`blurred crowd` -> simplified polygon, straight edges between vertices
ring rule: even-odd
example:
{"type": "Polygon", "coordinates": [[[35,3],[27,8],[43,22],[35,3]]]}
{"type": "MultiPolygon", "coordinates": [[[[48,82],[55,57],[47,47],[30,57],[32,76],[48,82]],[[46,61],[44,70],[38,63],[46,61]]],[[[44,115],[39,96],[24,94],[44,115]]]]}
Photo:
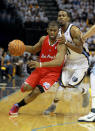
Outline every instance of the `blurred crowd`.
{"type": "MultiPolygon", "coordinates": [[[[87,32],[90,27],[95,23],[95,1],[93,0],[56,0],[57,3],[60,11],[61,9],[65,10],[64,9],[68,10],[71,14],[72,18],[72,22],[77,26],[78,26],[83,33],[87,32]]],[[[91,44],[95,44],[95,36],[92,37],[87,40],[88,45],[89,43],[91,44]]],[[[95,46],[93,46],[94,47],[95,49],[95,46]]],[[[89,44],[88,46],[90,46],[89,44]]]]}
{"type": "Polygon", "coordinates": [[[95,18],[95,7],[94,9],[95,5],[95,1],[89,0],[91,1],[87,0],[56,0],[56,1],[58,5],[59,9],[68,9],[71,13],[72,17],[72,21],[77,22],[77,21],[82,22],[80,21],[86,22],[86,21],[90,24],[94,24],[95,18]]]}
{"type": "Polygon", "coordinates": [[[25,77],[24,76],[27,72],[28,74],[32,72],[31,71],[34,69],[31,70],[27,65],[27,61],[34,60],[38,60],[38,56],[37,55],[33,55],[29,53],[25,52],[22,56],[12,56],[9,54],[10,53],[3,50],[5,49],[1,48],[0,49],[0,76],[2,80],[3,78],[3,80],[15,78],[16,74],[17,75],[21,77],[25,77]]]}
{"type": "MultiPolygon", "coordinates": [[[[23,23],[27,23],[31,22],[38,23],[42,22],[47,23],[49,22],[48,15],[47,17],[45,11],[44,7],[40,7],[38,1],[39,0],[3,0],[6,4],[6,9],[8,10],[1,10],[0,13],[0,19],[1,17],[3,22],[6,18],[6,21],[8,21],[12,23],[14,23],[14,21],[23,23]]],[[[59,10],[62,9],[66,9],[70,11],[71,12],[72,20],[73,23],[80,28],[83,33],[84,33],[94,24],[95,20],[95,1],[93,0],[87,1],[89,0],[55,0],[58,6],[59,10]]],[[[87,43],[93,43],[93,39],[95,39],[95,36],[94,36],[89,39],[88,39],[87,43]]]]}
{"type": "MultiPolygon", "coordinates": [[[[2,0],[5,1],[5,5],[7,10],[5,11],[0,12],[0,16],[1,14],[3,19],[7,16],[7,19],[12,19],[10,18],[14,16],[12,15],[16,15],[18,14],[20,18],[23,22],[23,23],[27,21],[35,22],[39,22],[42,21],[47,23],[49,21],[48,19],[48,15],[47,17],[45,11],[44,7],[39,6],[38,0],[2,0]],[[12,10],[13,9],[15,10],[12,10]]],[[[59,10],[62,9],[68,9],[71,13],[72,17],[72,21],[76,22],[77,24],[82,23],[84,27],[86,22],[86,24],[90,24],[93,25],[95,20],[95,1],[93,0],[87,1],[89,0],[55,0],[58,6],[59,10]]],[[[83,30],[85,30],[84,28],[83,30]]]]}
{"type": "Polygon", "coordinates": [[[2,10],[0,13],[0,17],[1,15],[2,19],[7,19],[8,22],[14,22],[16,18],[15,19],[16,15],[22,23],[29,22],[39,22],[41,21],[46,23],[48,22],[48,18],[45,13],[44,8],[43,8],[38,5],[38,1],[36,0],[5,0],[5,4],[7,5],[5,5],[7,10],[2,10]]]}

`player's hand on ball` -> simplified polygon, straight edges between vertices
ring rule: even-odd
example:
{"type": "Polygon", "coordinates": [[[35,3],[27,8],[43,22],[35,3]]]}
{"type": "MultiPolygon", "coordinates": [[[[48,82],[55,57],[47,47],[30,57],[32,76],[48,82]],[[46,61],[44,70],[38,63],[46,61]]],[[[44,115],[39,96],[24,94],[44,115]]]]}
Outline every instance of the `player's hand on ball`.
{"type": "Polygon", "coordinates": [[[40,67],[40,63],[36,61],[31,61],[27,62],[27,63],[30,68],[36,68],[40,67]]]}

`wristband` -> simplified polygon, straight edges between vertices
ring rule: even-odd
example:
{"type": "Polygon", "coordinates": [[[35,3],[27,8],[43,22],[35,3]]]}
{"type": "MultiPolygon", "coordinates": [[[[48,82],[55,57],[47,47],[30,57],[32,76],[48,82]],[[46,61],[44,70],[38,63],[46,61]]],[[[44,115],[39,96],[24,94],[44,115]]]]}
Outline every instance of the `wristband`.
{"type": "Polygon", "coordinates": [[[66,46],[67,42],[66,40],[64,44],[65,44],[66,46]]]}
{"type": "Polygon", "coordinates": [[[42,63],[40,61],[40,69],[42,67],[42,63]]]}

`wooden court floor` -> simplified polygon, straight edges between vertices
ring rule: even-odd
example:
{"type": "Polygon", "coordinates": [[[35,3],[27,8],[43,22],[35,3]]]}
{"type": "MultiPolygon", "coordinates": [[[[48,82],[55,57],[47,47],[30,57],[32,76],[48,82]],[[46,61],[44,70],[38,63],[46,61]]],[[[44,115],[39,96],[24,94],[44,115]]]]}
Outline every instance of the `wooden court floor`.
{"type": "Polygon", "coordinates": [[[38,98],[31,103],[23,107],[19,110],[19,115],[15,117],[10,117],[8,114],[9,110],[12,106],[15,103],[21,100],[27,93],[24,94],[22,93],[18,90],[18,91],[6,97],[0,101],[0,131],[95,131],[95,123],[81,123],[77,122],[77,120],[80,116],[88,113],[89,112],[90,104],[88,107],[84,108],[82,108],[82,98],[80,94],[72,94],[68,93],[64,98],[57,106],[56,113],[48,116],[43,115],[43,111],[51,104],[52,100],[54,97],[54,92],[51,91],[40,95],[38,98]]]}

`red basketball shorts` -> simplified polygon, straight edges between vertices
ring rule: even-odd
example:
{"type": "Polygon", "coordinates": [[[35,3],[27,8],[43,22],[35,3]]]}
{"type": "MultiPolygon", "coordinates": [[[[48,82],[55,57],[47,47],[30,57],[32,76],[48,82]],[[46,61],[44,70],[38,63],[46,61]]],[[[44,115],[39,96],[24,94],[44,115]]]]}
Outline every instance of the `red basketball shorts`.
{"type": "Polygon", "coordinates": [[[60,72],[54,72],[53,70],[53,72],[46,69],[45,69],[38,68],[34,70],[31,74],[25,81],[26,82],[33,88],[35,88],[37,86],[41,86],[44,90],[45,91],[49,89],[56,81],[58,81],[59,76],[60,78],[60,72]]]}

